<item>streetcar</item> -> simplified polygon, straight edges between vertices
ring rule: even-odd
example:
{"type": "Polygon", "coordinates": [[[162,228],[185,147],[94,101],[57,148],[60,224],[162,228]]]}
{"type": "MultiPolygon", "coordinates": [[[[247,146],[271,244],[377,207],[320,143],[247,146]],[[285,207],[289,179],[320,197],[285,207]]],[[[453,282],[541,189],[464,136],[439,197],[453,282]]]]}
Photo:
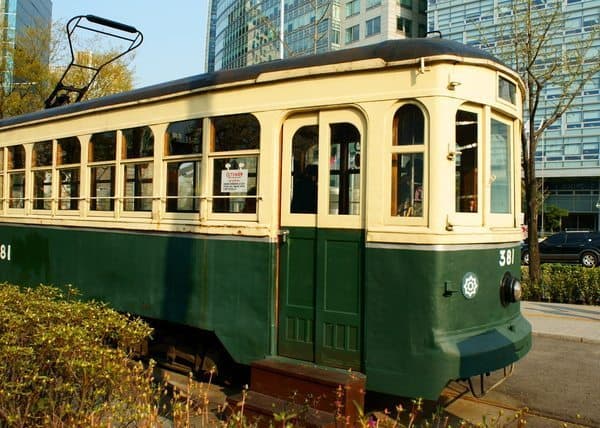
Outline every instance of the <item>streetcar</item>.
{"type": "Polygon", "coordinates": [[[450,380],[467,379],[511,366],[531,348],[531,328],[520,312],[520,143],[523,84],[516,73],[493,56],[475,48],[437,37],[396,41],[199,75],[0,121],[0,280],[24,285],[73,284],[85,298],[106,301],[117,310],[212,334],[236,363],[247,365],[270,356],[363,373],[369,390],[396,395],[436,399],[450,380]]]}

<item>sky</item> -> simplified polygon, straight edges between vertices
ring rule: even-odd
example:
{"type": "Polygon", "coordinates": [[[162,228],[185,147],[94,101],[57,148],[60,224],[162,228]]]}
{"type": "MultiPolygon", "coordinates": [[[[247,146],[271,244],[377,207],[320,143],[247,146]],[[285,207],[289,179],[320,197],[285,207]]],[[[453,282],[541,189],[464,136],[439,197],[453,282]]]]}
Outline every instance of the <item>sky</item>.
{"type": "Polygon", "coordinates": [[[205,72],[205,58],[207,27],[208,0],[171,0],[164,2],[144,0],[52,0],[53,7],[52,20],[66,23],[71,18],[78,15],[95,15],[135,27],[143,33],[144,41],[135,51],[136,55],[132,65],[134,74],[134,88],[142,87],[205,72]]]}

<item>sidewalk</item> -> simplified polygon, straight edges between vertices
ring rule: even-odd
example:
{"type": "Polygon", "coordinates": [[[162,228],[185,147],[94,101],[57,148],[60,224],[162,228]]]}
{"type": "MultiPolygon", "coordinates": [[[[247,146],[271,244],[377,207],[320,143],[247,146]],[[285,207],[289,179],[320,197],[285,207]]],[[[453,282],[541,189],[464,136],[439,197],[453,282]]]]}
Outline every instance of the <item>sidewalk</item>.
{"type": "Polygon", "coordinates": [[[532,325],[533,335],[557,337],[568,340],[572,340],[589,343],[600,343],[600,306],[579,305],[535,302],[529,302],[525,301],[521,303],[521,309],[524,316],[532,325]]]}

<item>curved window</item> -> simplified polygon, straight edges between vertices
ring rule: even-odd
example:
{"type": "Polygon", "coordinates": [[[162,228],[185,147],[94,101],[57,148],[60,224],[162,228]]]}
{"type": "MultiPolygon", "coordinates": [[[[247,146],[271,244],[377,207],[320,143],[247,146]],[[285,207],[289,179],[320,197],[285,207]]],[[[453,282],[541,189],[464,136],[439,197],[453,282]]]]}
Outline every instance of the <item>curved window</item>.
{"type": "Polygon", "coordinates": [[[52,183],[53,145],[52,141],[34,143],[33,148],[32,168],[33,182],[33,209],[40,210],[52,210],[52,183]]]}
{"type": "Polygon", "coordinates": [[[406,217],[423,217],[423,205],[425,200],[424,179],[424,158],[425,148],[424,144],[425,128],[425,120],[423,112],[416,105],[408,104],[398,109],[394,116],[393,127],[393,138],[391,179],[392,183],[391,206],[391,215],[406,217]]]}
{"type": "Polygon", "coordinates": [[[57,140],[57,168],[59,179],[59,187],[58,210],[79,210],[80,187],[81,147],[78,137],[68,137],[57,140]]]}
{"type": "Polygon", "coordinates": [[[257,190],[258,152],[260,141],[260,126],[257,119],[250,114],[241,114],[211,118],[213,133],[212,148],[210,156],[213,164],[213,192],[212,213],[256,213],[257,190]]]}
{"type": "Polygon", "coordinates": [[[122,151],[123,153],[122,159],[123,177],[124,182],[123,207],[124,211],[152,211],[153,175],[154,136],[150,128],[146,126],[142,127],[127,129],[122,131],[123,139],[122,151]]]}
{"type": "Polygon", "coordinates": [[[292,141],[292,159],[291,202],[290,213],[296,213],[317,214],[318,176],[318,125],[308,125],[302,127],[295,132],[292,141]]]}
{"type": "Polygon", "coordinates": [[[360,133],[356,127],[349,123],[336,123],[330,124],[331,140],[331,151],[329,163],[329,175],[330,179],[329,188],[329,214],[338,215],[360,215],[360,133]]]}
{"type": "Polygon", "coordinates": [[[171,123],[166,132],[166,144],[165,148],[167,173],[166,192],[167,197],[166,212],[198,212],[200,203],[200,179],[202,155],[202,136],[203,132],[202,119],[194,119],[171,123]]]}
{"type": "Polygon", "coordinates": [[[9,208],[25,208],[25,148],[21,145],[8,147],[8,163],[7,170],[9,186],[9,208]]]}
{"type": "Polygon", "coordinates": [[[90,143],[89,163],[90,167],[90,209],[93,211],[114,211],[115,187],[116,143],[116,131],[110,131],[92,135],[90,143]]]}

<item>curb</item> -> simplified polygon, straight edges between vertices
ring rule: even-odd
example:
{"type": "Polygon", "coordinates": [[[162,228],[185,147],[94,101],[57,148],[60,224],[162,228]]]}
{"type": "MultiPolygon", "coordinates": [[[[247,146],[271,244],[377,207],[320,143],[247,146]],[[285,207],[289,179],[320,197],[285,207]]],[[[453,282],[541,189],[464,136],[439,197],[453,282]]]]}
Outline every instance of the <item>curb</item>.
{"type": "Polygon", "coordinates": [[[590,338],[560,334],[552,333],[536,332],[532,332],[532,336],[534,336],[564,340],[574,342],[590,344],[600,344],[600,339],[590,338]]]}

